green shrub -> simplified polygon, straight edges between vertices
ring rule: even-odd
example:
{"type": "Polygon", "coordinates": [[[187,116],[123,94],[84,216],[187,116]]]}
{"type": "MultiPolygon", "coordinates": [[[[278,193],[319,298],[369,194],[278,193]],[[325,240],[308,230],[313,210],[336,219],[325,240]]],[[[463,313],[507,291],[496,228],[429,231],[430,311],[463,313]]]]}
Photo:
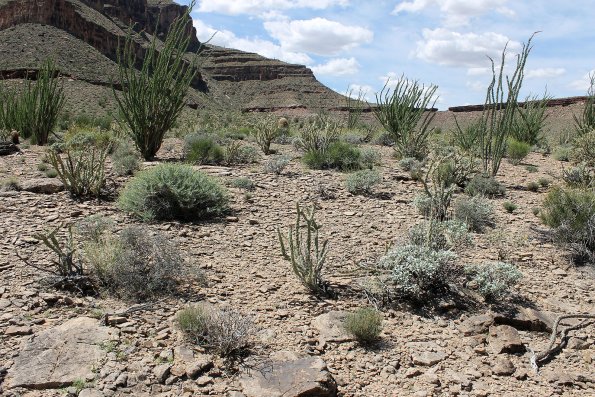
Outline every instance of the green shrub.
{"type": "Polygon", "coordinates": [[[220,309],[202,304],[199,304],[182,309],[176,316],[176,320],[182,331],[196,343],[214,352],[224,358],[239,354],[250,346],[253,336],[256,331],[252,318],[241,314],[229,308],[220,309]]]}
{"type": "Polygon", "coordinates": [[[475,175],[469,182],[465,188],[465,193],[471,196],[481,195],[493,198],[494,197],[503,196],[505,192],[505,188],[498,182],[492,177],[481,175],[475,175]]]}
{"type": "Polygon", "coordinates": [[[570,159],[575,163],[579,164],[583,164],[587,167],[592,169],[595,168],[595,129],[594,131],[586,132],[579,136],[574,139],[572,145],[572,150],[570,155],[570,159]]]}
{"type": "Polygon", "coordinates": [[[344,321],[344,327],[347,332],[355,337],[361,344],[368,344],[378,340],[382,331],[382,314],[375,309],[371,308],[361,308],[347,315],[344,321]]]}
{"type": "Polygon", "coordinates": [[[378,121],[390,135],[393,141],[397,157],[401,158],[414,157],[421,160],[426,156],[428,149],[428,137],[432,129],[430,125],[436,113],[425,110],[433,107],[437,99],[435,94],[438,87],[434,85],[426,87],[417,82],[401,77],[391,91],[388,80],[381,92],[376,95],[377,106],[374,113],[378,121]]]}
{"type": "Polygon", "coordinates": [[[525,142],[530,145],[536,145],[543,141],[542,133],[547,117],[546,111],[550,98],[546,94],[540,99],[536,96],[526,98],[523,107],[519,106],[513,120],[511,135],[517,141],[525,142]]]}
{"type": "Polygon", "coordinates": [[[44,174],[47,178],[55,178],[58,176],[58,172],[54,169],[52,168],[50,168],[46,170],[44,174]]]}
{"type": "Polygon", "coordinates": [[[284,259],[290,261],[294,272],[303,285],[309,289],[311,293],[318,295],[328,294],[328,283],[323,280],[322,274],[324,265],[326,260],[328,240],[320,244],[319,239],[319,230],[321,227],[315,220],[314,210],[308,211],[303,211],[297,203],[297,213],[295,226],[290,228],[285,239],[278,228],[278,236],[281,248],[281,253],[284,259]],[[302,221],[305,222],[305,228],[302,228],[302,221]]]}
{"type": "Polygon", "coordinates": [[[470,230],[478,233],[482,233],[486,227],[490,227],[494,225],[494,219],[493,208],[490,201],[481,196],[474,196],[470,198],[461,198],[456,201],[454,207],[454,218],[467,224],[470,230]]]}
{"type": "Polygon", "coordinates": [[[355,147],[345,142],[338,141],[330,144],[325,151],[307,151],[303,157],[304,162],[310,169],[337,169],[343,171],[357,170],[361,167],[360,162],[360,151],[355,147]]]}
{"type": "Polygon", "coordinates": [[[291,159],[287,156],[280,156],[269,159],[264,165],[264,171],[267,173],[273,173],[277,175],[280,175],[289,163],[291,159]]]}
{"type": "Polygon", "coordinates": [[[115,150],[111,153],[111,158],[113,170],[116,174],[121,176],[134,174],[140,167],[140,156],[133,146],[131,142],[120,140],[116,145],[115,150]]]}
{"type": "Polygon", "coordinates": [[[192,134],[185,137],[185,149],[184,149],[186,161],[192,164],[204,164],[217,165],[222,163],[225,158],[225,154],[223,148],[212,139],[214,138],[202,135],[192,134]]]}
{"type": "Polygon", "coordinates": [[[505,201],[503,204],[504,209],[509,213],[513,213],[517,208],[517,205],[509,201],[505,201]]]}
{"type": "Polygon", "coordinates": [[[252,132],[255,140],[265,155],[271,154],[271,148],[270,150],[271,143],[280,135],[280,130],[277,122],[274,117],[266,117],[256,121],[252,127],[252,132]]]}
{"type": "Polygon", "coordinates": [[[228,208],[228,201],[226,192],[215,180],[187,165],[173,164],[160,164],[150,169],[142,171],[130,180],[121,193],[118,200],[118,204],[121,209],[143,220],[171,220],[194,221],[212,218],[220,215],[226,212],[228,208]]]}
{"type": "Polygon", "coordinates": [[[528,172],[533,173],[537,172],[538,170],[538,168],[536,166],[532,165],[526,165],[525,168],[528,172]]]}
{"type": "Polygon", "coordinates": [[[551,181],[547,178],[539,178],[537,182],[542,188],[548,188],[551,183],[551,181]]]}
{"type": "Polygon", "coordinates": [[[406,245],[390,250],[378,263],[379,267],[389,270],[389,280],[394,293],[402,297],[420,301],[434,293],[445,289],[453,277],[452,264],[456,257],[455,253],[448,251],[436,251],[426,246],[406,245]]]}
{"type": "Polygon", "coordinates": [[[474,121],[469,124],[464,128],[457,128],[452,131],[452,143],[466,153],[474,154],[479,152],[480,148],[479,144],[481,135],[484,133],[483,128],[481,121],[474,121]]]}
{"type": "Polygon", "coordinates": [[[477,287],[478,292],[488,301],[492,301],[507,294],[512,287],[517,284],[522,277],[522,273],[512,264],[500,262],[486,263],[479,266],[470,266],[466,267],[465,271],[470,278],[477,287]]]}
{"type": "Polygon", "coordinates": [[[527,185],[526,187],[528,191],[536,192],[538,191],[540,186],[538,182],[530,181],[532,182],[527,183],[527,185]]]}
{"type": "Polygon", "coordinates": [[[380,173],[376,170],[365,169],[367,170],[361,170],[350,174],[346,177],[345,184],[347,191],[352,194],[371,194],[374,187],[382,181],[382,177],[380,173]]]}
{"type": "Polygon", "coordinates": [[[442,221],[447,218],[452,196],[456,188],[456,173],[454,169],[455,163],[451,155],[437,155],[431,162],[422,180],[424,187],[424,193],[418,196],[414,200],[414,204],[418,209],[422,215],[442,221]]]}
{"type": "Polygon", "coordinates": [[[323,115],[318,115],[315,119],[308,122],[299,130],[299,134],[295,142],[298,149],[306,153],[322,153],[326,152],[331,144],[338,141],[340,134],[339,125],[328,117],[323,115]]]}
{"type": "Polygon", "coordinates": [[[158,234],[154,234],[146,228],[134,226],[124,228],[118,235],[111,233],[100,233],[96,240],[90,240],[84,246],[84,255],[89,267],[103,289],[109,294],[123,299],[137,301],[145,301],[174,291],[178,283],[178,279],[183,273],[183,260],[179,253],[179,248],[173,245],[168,237],[158,234]]]}
{"type": "Polygon", "coordinates": [[[555,160],[559,161],[566,162],[570,161],[571,147],[566,145],[562,145],[557,147],[554,151],[553,156],[555,160]]]}
{"type": "Polygon", "coordinates": [[[246,177],[240,177],[238,178],[234,178],[234,179],[230,181],[230,186],[231,186],[235,188],[242,189],[247,191],[251,191],[255,190],[256,185],[255,184],[252,180],[246,177]]]}
{"type": "Polygon", "coordinates": [[[0,191],[19,191],[21,188],[20,184],[17,178],[15,177],[11,177],[4,179],[0,180],[0,191]]]}
{"type": "Polygon", "coordinates": [[[450,220],[441,222],[433,220],[426,220],[415,225],[408,230],[409,243],[418,246],[424,246],[436,251],[441,251],[450,250],[457,251],[465,248],[471,246],[472,240],[468,232],[468,225],[458,220],[450,220]]]}
{"type": "Polygon", "coordinates": [[[398,163],[400,168],[405,171],[408,172],[416,168],[422,168],[423,166],[423,162],[415,158],[411,157],[406,157],[408,158],[402,158],[398,163]]]}
{"type": "Polygon", "coordinates": [[[586,262],[595,263],[595,191],[591,189],[583,189],[555,187],[549,191],[544,201],[540,216],[543,223],[552,228],[552,236],[554,241],[570,250],[576,263],[582,263],[586,262]]]}
{"type": "Polygon", "coordinates": [[[540,212],[540,208],[538,207],[534,207],[532,210],[533,215],[535,216],[539,216],[540,212]]]}
{"type": "Polygon", "coordinates": [[[247,164],[254,163],[258,161],[259,155],[257,149],[251,146],[242,144],[241,141],[233,140],[228,142],[225,146],[224,152],[224,156],[225,162],[229,165],[243,164],[247,164]]]}
{"type": "Polygon", "coordinates": [[[119,75],[122,91],[117,93],[115,86],[112,89],[123,122],[127,127],[127,131],[145,160],[152,160],[161,146],[165,133],[173,127],[178,117],[186,105],[187,92],[198,71],[198,56],[187,57],[186,53],[191,39],[191,31],[187,28],[190,20],[191,7],[187,7],[171,24],[163,42],[159,42],[157,36],[153,34],[149,45],[143,55],[143,59],[139,60],[136,48],[135,33],[131,28],[127,35],[122,51],[118,53],[119,75]]]}
{"type": "Polygon", "coordinates": [[[381,154],[374,148],[365,147],[360,149],[360,163],[362,168],[366,168],[370,169],[381,164],[382,160],[381,154]]]}
{"type": "Polygon", "coordinates": [[[50,167],[49,166],[47,163],[42,162],[37,166],[37,170],[43,172],[47,171],[50,167]]]}
{"type": "Polygon", "coordinates": [[[527,143],[519,141],[513,138],[509,138],[507,145],[507,154],[509,162],[514,165],[519,165],[522,161],[529,153],[531,149],[531,145],[527,143]]]}
{"type": "Polygon", "coordinates": [[[73,135],[63,144],[55,144],[48,150],[47,155],[48,160],[67,190],[75,197],[94,196],[99,197],[106,181],[105,172],[105,163],[108,155],[112,149],[113,143],[113,138],[109,133],[98,131],[82,131],[73,135]]]}

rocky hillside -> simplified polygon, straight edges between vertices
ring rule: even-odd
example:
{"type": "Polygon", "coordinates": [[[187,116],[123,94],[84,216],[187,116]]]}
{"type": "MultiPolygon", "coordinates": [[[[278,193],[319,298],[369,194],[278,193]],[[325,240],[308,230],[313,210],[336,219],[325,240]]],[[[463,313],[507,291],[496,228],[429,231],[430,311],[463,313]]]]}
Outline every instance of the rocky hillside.
{"type": "MultiPolygon", "coordinates": [[[[86,103],[88,97],[110,98],[108,89],[116,76],[118,45],[125,38],[128,27],[132,25],[139,34],[136,39],[137,53],[141,56],[153,34],[162,39],[173,20],[184,12],[185,8],[170,1],[156,0],[0,0],[0,77],[13,80],[23,78],[27,72],[35,69],[44,58],[51,57],[55,60],[66,85],[70,107],[74,109],[98,105],[86,103]]],[[[208,45],[201,61],[202,67],[200,75],[194,83],[188,102],[193,107],[204,106],[214,101],[248,110],[268,110],[275,108],[336,107],[342,103],[342,97],[317,81],[311,70],[305,67],[268,59],[255,54],[208,45]]],[[[190,46],[191,51],[196,51],[200,46],[193,27],[189,24],[193,39],[190,46]]]]}

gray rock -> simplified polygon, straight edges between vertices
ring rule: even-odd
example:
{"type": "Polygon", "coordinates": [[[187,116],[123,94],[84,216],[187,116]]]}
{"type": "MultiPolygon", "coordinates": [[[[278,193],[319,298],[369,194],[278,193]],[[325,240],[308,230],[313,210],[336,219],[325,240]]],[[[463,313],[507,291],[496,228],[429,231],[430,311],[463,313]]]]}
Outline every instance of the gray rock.
{"type": "Polygon", "coordinates": [[[95,389],[84,389],[79,392],[78,397],[104,397],[104,395],[102,392],[95,389]]]}
{"type": "Polygon", "coordinates": [[[172,365],[170,364],[163,364],[156,366],[153,370],[153,372],[158,382],[163,384],[165,382],[169,375],[171,370],[172,365]]]}
{"type": "Polygon", "coordinates": [[[492,326],[489,330],[489,348],[494,354],[509,353],[515,353],[524,352],[525,350],[517,330],[511,326],[505,325],[498,326],[492,326]]]}
{"type": "Polygon", "coordinates": [[[555,314],[551,312],[541,311],[530,308],[521,308],[513,314],[507,313],[498,313],[494,314],[494,322],[497,324],[502,324],[509,325],[521,330],[540,332],[551,332],[553,324],[556,318],[555,314]]]}
{"type": "Polygon", "coordinates": [[[20,182],[21,190],[30,192],[34,193],[47,194],[52,194],[57,193],[64,190],[64,186],[60,180],[53,178],[35,178],[20,182]]]}
{"type": "Polygon", "coordinates": [[[333,397],[337,395],[337,388],[336,383],[322,359],[318,357],[311,357],[299,358],[296,354],[282,352],[272,357],[270,364],[261,370],[255,370],[242,374],[239,380],[244,394],[248,397],[303,397],[307,396],[326,397],[333,397]]]}
{"type": "Polygon", "coordinates": [[[485,333],[494,322],[494,318],[491,313],[482,314],[470,317],[463,322],[459,327],[459,330],[466,336],[470,336],[485,333]]]}
{"type": "Polygon", "coordinates": [[[39,389],[63,387],[68,386],[78,379],[85,379],[92,375],[93,366],[106,356],[106,351],[99,346],[111,337],[111,330],[107,327],[102,327],[96,319],[80,317],[68,321],[61,325],[46,330],[23,341],[19,354],[14,358],[14,364],[8,373],[6,383],[9,388],[22,387],[39,389]]]}
{"type": "Polygon", "coordinates": [[[345,342],[354,340],[353,336],[348,333],[343,327],[343,323],[347,313],[343,311],[330,311],[332,312],[325,313],[312,320],[312,325],[319,333],[319,340],[321,343],[328,342],[345,342]]]}
{"type": "Polygon", "coordinates": [[[439,352],[422,352],[420,353],[414,353],[412,356],[413,363],[417,365],[428,366],[432,366],[438,363],[446,358],[446,354],[439,352]]]}
{"type": "Polygon", "coordinates": [[[5,334],[8,336],[13,336],[30,335],[32,332],[32,328],[27,326],[10,326],[6,329],[5,334]]]}
{"type": "Polygon", "coordinates": [[[514,365],[511,360],[504,356],[498,356],[495,361],[493,368],[493,374],[501,376],[508,376],[514,373],[516,369],[514,365]]]}

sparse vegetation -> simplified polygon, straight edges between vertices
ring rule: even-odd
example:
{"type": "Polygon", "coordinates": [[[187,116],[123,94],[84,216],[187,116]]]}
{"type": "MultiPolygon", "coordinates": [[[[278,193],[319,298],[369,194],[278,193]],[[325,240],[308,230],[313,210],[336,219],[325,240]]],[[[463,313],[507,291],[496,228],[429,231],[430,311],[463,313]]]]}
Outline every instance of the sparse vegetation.
{"type": "Polygon", "coordinates": [[[226,192],[215,180],[187,165],[175,164],[162,164],[140,172],[128,182],[118,199],[118,204],[121,209],[145,221],[154,220],[169,220],[196,221],[220,216],[228,210],[228,201],[226,192]]]}
{"type": "Polygon", "coordinates": [[[211,137],[196,134],[192,134],[185,137],[185,149],[184,147],[186,161],[192,164],[209,164],[214,165],[221,164],[225,158],[225,153],[223,148],[211,137]]]}
{"type": "Polygon", "coordinates": [[[347,315],[344,321],[344,328],[362,344],[369,344],[378,340],[382,331],[382,314],[373,308],[365,307],[357,310],[347,315]]]}
{"type": "Polygon", "coordinates": [[[132,143],[125,140],[121,140],[116,143],[115,148],[111,154],[111,158],[113,170],[118,176],[133,175],[140,167],[140,157],[138,153],[134,148],[132,143]]]}
{"type": "Polygon", "coordinates": [[[252,127],[252,132],[255,140],[265,155],[271,154],[271,150],[270,147],[273,141],[279,136],[280,132],[277,121],[272,117],[266,117],[257,120],[252,127]]]}
{"type": "Polygon", "coordinates": [[[251,191],[255,190],[255,183],[250,179],[246,177],[241,177],[237,178],[234,178],[234,179],[230,181],[230,186],[234,187],[235,188],[242,189],[247,191],[251,191]]]}
{"type": "Polygon", "coordinates": [[[483,233],[486,228],[494,225],[494,217],[492,204],[485,198],[481,196],[474,196],[470,198],[460,198],[455,202],[454,209],[454,217],[468,225],[469,229],[478,233],[483,233]]]}
{"type": "Polygon", "coordinates": [[[519,165],[525,157],[530,153],[531,147],[528,143],[516,140],[515,138],[509,138],[507,145],[507,157],[511,164],[515,165],[519,165]]]}
{"type": "Polygon", "coordinates": [[[472,282],[474,283],[477,290],[487,301],[493,301],[506,295],[510,290],[515,285],[522,279],[522,273],[512,264],[501,262],[490,262],[477,266],[470,266],[466,267],[465,271],[472,282]]]}
{"type": "Polygon", "coordinates": [[[449,250],[456,251],[460,251],[472,245],[472,239],[469,233],[467,224],[458,220],[448,220],[442,222],[434,220],[426,220],[411,227],[408,232],[409,242],[414,245],[420,246],[424,246],[436,251],[444,251],[449,250]]]}
{"type": "Polygon", "coordinates": [[[487,176],[479,174],[471,179],[467,185],[464,192],[471,196],[481,195],[492,198],[496,197],[503,196],[505,192],[505,188],[497,181],[492,177],[487,176]]]}
{"type": "Polygon", "coordinates": [[[371,194],[374,187],[382,181],[382,177],[380,173],[376,170],[365,169],[358,171],[352,173],[347,176],[345,182],[345,186],[347,191],[352,194],[371,194]]]}
{"type": "Polygon", "coordinates": [[[289,163],[291,159],[287,156],[277,156],[279,157],[270,158],[264,165],[264,171],[267,173],[273,173],[280,176],[289,163]]]}
{"type": "Polygon", "coordinates": [[[304,154],[303,159],[304,163],[310,168],[315,169],[337,169],[343,171],[349,171],[361,168],[360,157],[361,155],[359,149],[345,142],[337,141],[330,144],[325,151],[319,150],[309,151],[304,154]]]}
{"type": "Polygon", "coordinates": [[[541,99],[536,96],[530,96],[525,99],[523,106],[519,106],[513,121],[511,133],[511,137],[517,141],[525,143],[530,146],[539,145],[543,140],[542,131],[544,127],[547,116],[546,111],[550,98],[546,93],[541,99]]]}
{"type": "Polygon", "coordinates": [[[513,213],[516,211],[517,207],[518,206],[514,203],[509,201],[505,201],[503,204],[504,209],[509,213],[513,213]]]}
{"type": "Polygon", "coordinates": [[[17,178],[15,177],[11,177],[4,179],[0,180],[0,191],[19,191],[21,188],[20,184],[17,178]]]}

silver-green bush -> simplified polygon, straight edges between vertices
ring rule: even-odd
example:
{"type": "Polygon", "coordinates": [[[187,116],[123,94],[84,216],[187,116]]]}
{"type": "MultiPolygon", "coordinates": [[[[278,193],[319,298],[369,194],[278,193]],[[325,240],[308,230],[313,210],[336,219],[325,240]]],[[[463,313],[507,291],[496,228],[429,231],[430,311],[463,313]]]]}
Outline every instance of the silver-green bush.
{"type": "Polygon", "coordinates": [[[465,271],[471,280],[476,286],[479,293],[487,300],[493,300],[499,298],[508,293],[511,288],[522,278],[522,273],[512,264],[501,262],[490,262],[477,266],[470,266],[466,267],[465,271]]]}
{"type": "Polygon", "coordinates": [[[366,308],[360,308],[354,312],[347,315],[343,325],[346,331],[355,337],[360,343],[367,344],[374,342],[378,339],[382,330],[382,314],[373,308],[364,307],[366,308]]]}
{"type": "Polygon", "coordinates": [[[354,172],[346,176],[345,185],[347,191],[352,194],[371,194],[374,187],[382,181],[382,177],[379,171],[372,169],[367,169],[354,172]]]}
{"type": "Polygon", "coordinates": [[[459,251],[472,245],[472,240],[468,230],[467,224],[458,220],[450,220],[441,222],[434,220],[426,220],[411,227],[408,232],[409,240],[411,244],[419,246],[425,246],[437,251],[446,250],[459,251]]]}
{"type": "Polygon", "coordinates": [[[489,200],[481,196],[474,196],[469,198],[465,197],[459,198],[454,205],[454,218],[468,225],[469,229],[478,233],[482,233],[486,227],[490,227],[494,225],[494,216],[493,207],[489,200]]]}

